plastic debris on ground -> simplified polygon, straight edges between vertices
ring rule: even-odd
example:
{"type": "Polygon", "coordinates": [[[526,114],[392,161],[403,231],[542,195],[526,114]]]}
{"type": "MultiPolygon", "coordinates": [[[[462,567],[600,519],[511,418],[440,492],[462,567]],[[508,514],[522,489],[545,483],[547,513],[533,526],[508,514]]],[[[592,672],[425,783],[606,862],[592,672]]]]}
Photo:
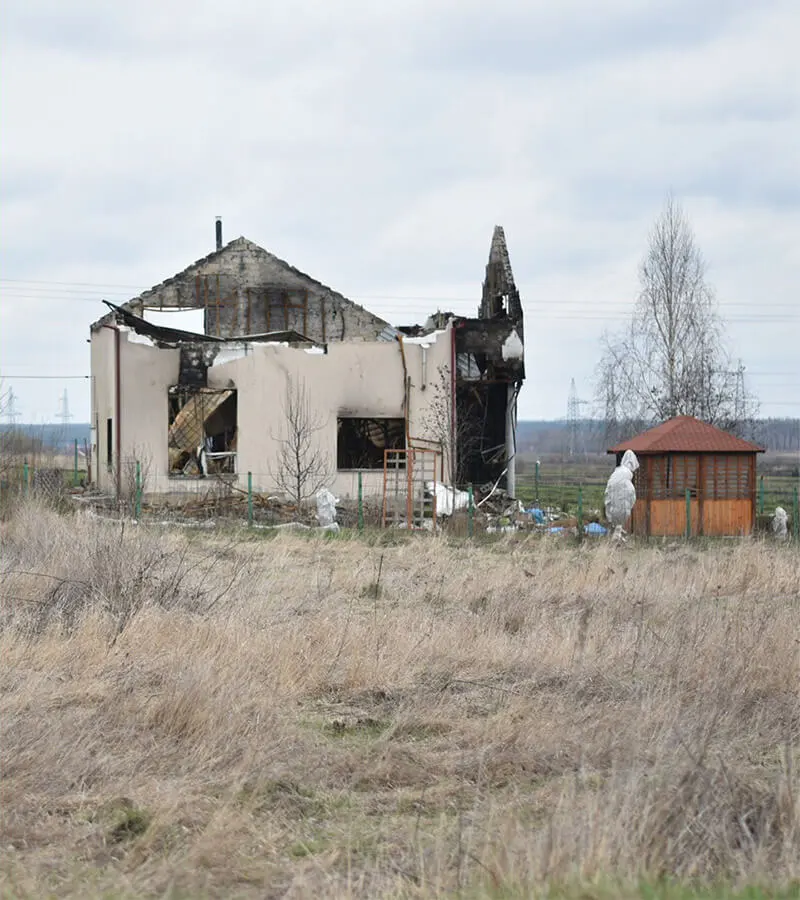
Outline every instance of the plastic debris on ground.
{"type": "Polygon", "coordinates": [[[599,535],[606,535],[608,532],[608,530],[597,522],[591,522],[584,526],[584,531],[586,534],[599,535]]]}
{"type": "MultiPolygon", "coordinates": [[[[532,531],[544,534],[577,536],[579,530],[577,516],[568,514],[560,508],[535,504],[526,509],[525,505],[517,499],[510,497],[506,491],[490,483],[476,487],[475,519],[487,533],[508,533],[520,531],[532,531]]],[[[596,535],[608,533],[599,522],[600,516],[599,511],[590,512],[584,520],[589,526],[584,529],[586,534],[596,535]]]]}
{"type": "Polygon", "coordinates": [[[436,498],[436,507],[437,515],[446,516],[451,516],[455,510],[467,509],[469,502],[469,495],[467,491],[463,491],[443,484],[438,482],[426,482],[426,490],[429,495],[435,494],[436,498]]]}
{"type": "Polygon", "coordinates": [[[324,527],[332,525],[336,523],[336,506],[339,501],[327,488],[322,488],[316,493],[317,514],[317,518],[319,525],[324,527]]]}
{"type": "Polygon", "coordinates": [[[518,529],[517,525],[508,523],[510,524],[506,524],[488,525],[486,528],[486,532],[491,534],[496,533],[515,533],[518,529]]]}

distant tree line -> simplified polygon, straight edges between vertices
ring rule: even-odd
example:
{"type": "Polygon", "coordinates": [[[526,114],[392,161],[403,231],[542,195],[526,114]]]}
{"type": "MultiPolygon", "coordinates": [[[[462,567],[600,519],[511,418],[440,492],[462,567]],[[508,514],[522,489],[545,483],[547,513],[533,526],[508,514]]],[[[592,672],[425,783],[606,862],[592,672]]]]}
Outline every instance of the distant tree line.
{"type": "MultiPolygon", "coordinates": [[[[566,421],[519,421],[517,439],[518,453],[525,455],[568,455],[570,442],[570,427],[566,421]]],[[[800,453],[800,418],[766,418],[754,420],[751,429],[754,440],[770,452],[785,453],[800,453]]],[[[576,455],[605,453],[609,446],[607,439],[608,429],[604,419],[586,420],[579,421],[575,452],[576,455]]],[[[649,426],[644,422],[631,422],[625,432],[619,435],[620,440],[630,437],[649,426]]]]}

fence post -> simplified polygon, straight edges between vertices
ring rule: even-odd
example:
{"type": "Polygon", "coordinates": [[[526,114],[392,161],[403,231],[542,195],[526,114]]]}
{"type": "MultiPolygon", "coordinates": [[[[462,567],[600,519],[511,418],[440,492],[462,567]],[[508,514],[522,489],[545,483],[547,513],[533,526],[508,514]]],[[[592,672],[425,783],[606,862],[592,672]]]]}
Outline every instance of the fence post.
{"type": "Polygon", "coordinates": [[[252,480],[252,472],[248,471],[247,476],[247,491],[248,527],[253,526],[253,503],[252,480]]]}
{"type": "Polygon", "coordinates": [[[26,458],[23,465],[23,495],[27,498],[29,491],[29,485],[30,475],[29,464],[26,458]]]}
{"type": "Polygon", "coordinates": [[[537,504],[539,504],[539,471],[540,463],[538,458],[535,463],[534,482],[534,498],[537,504]]]}
{"type": "Polygon", "coordinates": [[[363,491],[363,482],[362,473],[360,470],[358,473],[358,531],[363,533],[364,527],[363,491]]]}
{"type": "Polygon", "coordinates": [[[474,493],[472,484],[469,484],[468,489],[468,536],[471,538],[474,534],[474,493]]]}
{"type": "Polygon", "coordinates": [[[578,509],[577,518],[578,536],[578,540],[581,541],[583,537],[583,505],[582,486],[579,484],[578,491],[578,509]]]}
{"type": "Polygon", "coordinates": [[[691,492],[689,488],[686,488],[685,493],[686,522],[685,531],[685,536],[687,540],[691,538],[691,492]]]}
{"type": "Polygon", "coordinates": [[[137,459],[136,464],[135,501],[135,517],[138,521],[141,517],[142,486],[141,467],[141,463],[137,459]]]}
{"type": "Polygon", "coordinates": [[[79,482],[78,473],[78,440],[76,437],[74,440],[74,460],[73,481],[73,485],[77,487],[79,482]]]}
{"type": "Polygon", "coordinates": [[[793,532],[794,540],[796,541],[800,540],[800,491],[797,486],[795,486],[793,500],[793,532]]]}
{"type": "Polygon", "coordinates": [[[764,511],[764,478],[763,473],[759,479],[759,489],[758,512],[759,515],[763,515],[764,511]]]}

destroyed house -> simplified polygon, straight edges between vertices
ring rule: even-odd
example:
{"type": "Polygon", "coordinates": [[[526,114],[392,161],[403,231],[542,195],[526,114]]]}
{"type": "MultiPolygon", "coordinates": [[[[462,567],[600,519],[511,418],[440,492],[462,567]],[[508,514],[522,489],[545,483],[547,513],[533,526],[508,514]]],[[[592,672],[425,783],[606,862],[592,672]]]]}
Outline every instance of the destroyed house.
{"type": "Polygon", "coordinates": [[[523,318],[502,229],[495,228],[478,315],[475,319],[437,313],[425,326],[396,327],[242,237],[223,245],[218,221],[216,250],[176,275],[120,306],[109,305],[109,312],[91,326],[93,482],[100,490],[120,496],[130,492],[136,468],[145,494],[207,491],[210,479],[243,489],[249,476],[256,492],[275,492],[290,432],[302,424],[306,445],[313,448],[319,478],[338,496],[354,497],[360,480],[365,494],[386,492],[386,461],[392,458],[396,477],[410,451],[430,453],[436,480],[449,484],[500,482],[513,494],[517,396],[524,377],[523,318]],[[161,326],[147,320],[150,310],[202,310],[203,334],[161,326]]]}

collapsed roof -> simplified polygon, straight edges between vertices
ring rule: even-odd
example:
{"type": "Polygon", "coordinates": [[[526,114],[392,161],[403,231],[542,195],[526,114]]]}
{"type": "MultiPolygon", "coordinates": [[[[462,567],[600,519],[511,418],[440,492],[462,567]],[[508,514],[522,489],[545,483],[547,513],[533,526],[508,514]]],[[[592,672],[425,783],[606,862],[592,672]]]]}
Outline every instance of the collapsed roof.
{"type": "Polygon", "coordinates": [[[138,334],[149,337],[157,344],[174,345],[182,342],[223,344],[227,342],[282,342],[291,344],[314,343],[307,337],[293,330],[235,336],[224,338],[206,334],[187,331],[154,324],[124,308],[107,301],[103,301],[117,316],[121,322],[138,334]]]}

